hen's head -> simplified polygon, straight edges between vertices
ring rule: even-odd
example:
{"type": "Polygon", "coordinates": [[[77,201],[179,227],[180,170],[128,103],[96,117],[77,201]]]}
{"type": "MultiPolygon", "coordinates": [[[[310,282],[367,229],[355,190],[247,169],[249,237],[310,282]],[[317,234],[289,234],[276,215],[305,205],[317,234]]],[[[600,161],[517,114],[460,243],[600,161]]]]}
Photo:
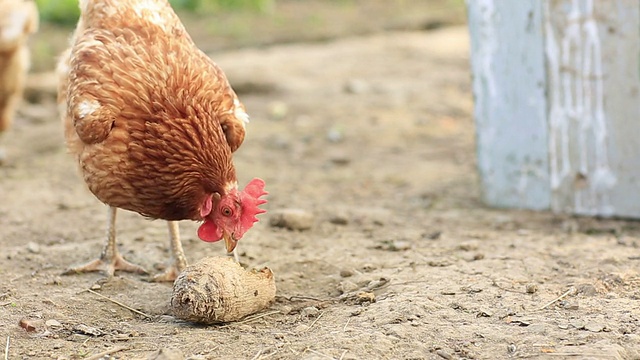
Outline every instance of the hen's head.
{"type": "Polygon", "coordinates": [[[256,215],[266,212],[258,206],[268,201],[260,198],[261,196],[269,194],[264,189],[265,184],[263,180],[255,178],[241,192],[234,188],[223,195],[216,193],[207,197],[200,211],[202,217],[205,222],[198,228],[198,235],[201,240],[209,242],[213,242],[218,241],[224,238],[227,251],[230,252],[236,247],[237,243],[242,237],[258,220],[256,215]]]}

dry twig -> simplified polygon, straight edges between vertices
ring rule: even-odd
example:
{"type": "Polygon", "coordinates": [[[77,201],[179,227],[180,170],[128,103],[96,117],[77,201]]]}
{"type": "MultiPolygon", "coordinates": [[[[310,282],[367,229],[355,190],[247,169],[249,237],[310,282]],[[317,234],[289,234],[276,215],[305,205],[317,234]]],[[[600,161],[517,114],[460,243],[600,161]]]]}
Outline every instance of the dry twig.
{"type": "Polygon", "coordinates": [[[6,342],[4,358],[6,360],[8,360],[8,357],[10,345],[10,336],[7,336],[7,342],[6,342]]]}
{"type": "Polygon", "coordinates": [[[613,359],[617,359],[618,357],[614,355],[607,354],[601,353],[582,353],[574,352],[572,353],[566,352],[562,353],[547,353],[543,355],[548,356],[558,356],[571,357],[600,358],[609,359],[609,358],[613,359]]]}
{"type": "Polygon", "coordinates": [[[257,353],[251,360],[258,360],[261,356],[264,349],[265,348],[261,348],[257,353]]]}
{"type": "MultiPolygon", "coordinates": [[[[265,351],[265,347],[263,348],[258,351],[258,353],[250,360],[258,360],[267,359],[271,357],[277,353],[278,352],[277,349],[274,349],[270,351],[265,351]]],[[[269,350],[269,348],[266,348],[267,350],[269,350]]]]}
{"type": "Polygon", "coordinates": [[[300,295],[293,295],[288,297],[283,295],[281,296],[277,296],[277,298],[279,298],[284,299],[291,302],[294,301],[302,301],[307,300],[323,302],[335,301],[335,299],[324,299],[315,297],[300,295]]]}
{"type": "Polygon", "coordinates": [[[561,300],[567,296],[574,291],[574,288],[572,287],[564,293],[558,297],[549,302],[543,306],[537,309],[536,310],[536,311],[540,311],[545,309],[550,306],[556,302],[561,300]]]}
{"type": "Polygon", "coordinates": [[[127,349],[127,347],[121,346],[119,346],[96,354],[89,357],[84,360],[96,360],[100,359],[106,355],[108,355],[122,351],[127,349]]]}
{"type": "Polygon", "coordinates": [[[147,318],[149,319],[153,318],[151,316],[145,313],[135,309],[122,303],[96,292],[90,289],[87,289],[86,291],[93,294],[98,296],[104,299],[122,307],[147,318]]]}
{"type": "Polygon", "coordinates": [[[230,325],[235,324],[242,324],[254,321],[267,316],[280,313],[280,311],[276,310],[277,311],[268,312],[249,317],[241,321],[240,321],[228,324],[230,325]]]}
{"type": "Polygon", "coordinates": [[[311,324],[306,330],[306,331],[310,331],[311,329],[316,323],[324,314],[324,312],[322,312],[311,324]]]}
{"type": "Polygon", "coordinates": [[[351,318],[350,316],[347,320],[347,321],[343,328],[343,332],[346,332],[347,326],[349,325],[351,318]]]}

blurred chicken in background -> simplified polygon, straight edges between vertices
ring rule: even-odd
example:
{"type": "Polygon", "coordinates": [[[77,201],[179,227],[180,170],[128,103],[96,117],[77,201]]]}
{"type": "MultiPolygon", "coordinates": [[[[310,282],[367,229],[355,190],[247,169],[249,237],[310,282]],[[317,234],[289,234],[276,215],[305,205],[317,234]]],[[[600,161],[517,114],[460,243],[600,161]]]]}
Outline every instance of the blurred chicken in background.
{"type": "MultiPolygon", "coordinates": [[[[9,129],[18,106],[22,98],[25,80],[30,63],[29,50],[27,44],[28,36],[37,31],[39,23],[38,11],[35,2],[31,0],[0,0],[0,136],[9,129]]],[[[0,148],[0,164],[2,163],[4,156],[0,148]]]]}

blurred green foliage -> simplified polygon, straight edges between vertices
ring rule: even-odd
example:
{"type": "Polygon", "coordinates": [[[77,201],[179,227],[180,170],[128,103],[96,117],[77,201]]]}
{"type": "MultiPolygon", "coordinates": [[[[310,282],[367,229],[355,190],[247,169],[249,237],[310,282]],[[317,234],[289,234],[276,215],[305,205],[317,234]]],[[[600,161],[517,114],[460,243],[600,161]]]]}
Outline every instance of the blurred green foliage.
{"type": "MultiPolygon", "coordinates": [[[[276,0],[169,0],[175,10],[182,10],[196,13],[225,10],[239,10],[268,11],[273,5],[276,0]]],[[[75,25],[79,16],[78,0],[36,0],[42,21],[55,23],[65,25],[75,25]]]]}
{"type": "Polygon", "coordinates": [[[71,25],[76,23],[79,16],[78,0],[36,0],[40,15],[41,20],[60,24],[71,25]]]}

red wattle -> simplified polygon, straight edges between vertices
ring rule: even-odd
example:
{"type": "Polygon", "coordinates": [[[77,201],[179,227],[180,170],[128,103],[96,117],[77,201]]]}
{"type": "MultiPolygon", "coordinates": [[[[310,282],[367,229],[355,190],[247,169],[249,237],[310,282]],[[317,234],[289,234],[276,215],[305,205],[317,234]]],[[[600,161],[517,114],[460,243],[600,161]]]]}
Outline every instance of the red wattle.
{"type": "Polygon", "coordinates": [[[199,237],[202,241],[209,242],[214,242],[218,241],[222,239],[222,232],[212,221],[207,219],[198,229],[197,233],[199,237]]]}

